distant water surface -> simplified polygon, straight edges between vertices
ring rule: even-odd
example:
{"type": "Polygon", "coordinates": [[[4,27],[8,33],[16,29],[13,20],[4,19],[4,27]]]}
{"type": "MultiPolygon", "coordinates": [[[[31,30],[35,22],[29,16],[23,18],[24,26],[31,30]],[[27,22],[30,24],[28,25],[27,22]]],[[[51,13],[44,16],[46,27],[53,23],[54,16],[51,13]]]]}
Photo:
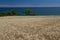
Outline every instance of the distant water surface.
{"type": "Polygon", "coordinates": [[[12,10],[16,10],[17,12],[18,13],[22,15],[25,15],[23,12],[24,9],[28,9],[32,10],[33,13],[40,15],[60,15],[60,7],[0,7],[0,12],[3,12],[12,10]]]}

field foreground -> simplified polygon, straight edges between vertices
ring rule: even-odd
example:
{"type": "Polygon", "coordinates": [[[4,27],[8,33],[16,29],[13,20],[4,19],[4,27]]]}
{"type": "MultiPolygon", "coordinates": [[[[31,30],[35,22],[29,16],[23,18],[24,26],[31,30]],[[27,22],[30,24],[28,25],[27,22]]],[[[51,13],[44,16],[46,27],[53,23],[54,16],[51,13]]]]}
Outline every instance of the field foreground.
{"type": "Polygon", "coordinates": [[[60,40],[60,16],[9,16],[11,17],[8,16],[6,17],[0,17],[0,40],[60,40]]]}

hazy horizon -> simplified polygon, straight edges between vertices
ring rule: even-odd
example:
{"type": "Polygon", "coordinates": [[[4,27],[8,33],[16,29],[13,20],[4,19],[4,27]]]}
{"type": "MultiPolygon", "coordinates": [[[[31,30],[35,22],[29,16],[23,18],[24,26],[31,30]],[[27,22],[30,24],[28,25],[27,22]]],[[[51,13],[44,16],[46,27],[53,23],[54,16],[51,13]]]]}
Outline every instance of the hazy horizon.
{"type": "Polygon", "coordinates": [[[60,7],[60,5],[0,5],[0,7],[60,7]]]}

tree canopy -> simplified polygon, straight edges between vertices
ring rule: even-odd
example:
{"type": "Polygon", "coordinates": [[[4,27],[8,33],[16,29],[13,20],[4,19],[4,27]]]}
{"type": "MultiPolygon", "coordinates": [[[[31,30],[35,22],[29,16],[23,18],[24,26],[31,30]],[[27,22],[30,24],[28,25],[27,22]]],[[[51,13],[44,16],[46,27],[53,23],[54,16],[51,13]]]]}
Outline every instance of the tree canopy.
{"type": "Polygon", "coordinates": [[[27,9],[23,10],[23,11],[26,15],[33,16],[38,15],[36,14],[35,14],[31,11],[33,10],[27,9]]]}
{"type": "Polygon", "coordinates": [[[0,12],[0,16],[15,16],[20,15],[15,11],[17,10],[12,10],[12,11],[0,12]]]}

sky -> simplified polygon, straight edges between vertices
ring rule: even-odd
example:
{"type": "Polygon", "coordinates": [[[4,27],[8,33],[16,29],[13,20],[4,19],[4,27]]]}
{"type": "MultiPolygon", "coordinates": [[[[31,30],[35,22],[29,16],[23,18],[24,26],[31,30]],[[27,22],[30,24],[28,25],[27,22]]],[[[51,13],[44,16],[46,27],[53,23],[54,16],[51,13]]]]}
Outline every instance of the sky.
{"type": "Polygon", "coordinates": [[[7,7],[5,6],[10,7],[56,7],[54,6],[59,7],[60,7],[60,0],[0,0],[0,7],[7,7]]]}

